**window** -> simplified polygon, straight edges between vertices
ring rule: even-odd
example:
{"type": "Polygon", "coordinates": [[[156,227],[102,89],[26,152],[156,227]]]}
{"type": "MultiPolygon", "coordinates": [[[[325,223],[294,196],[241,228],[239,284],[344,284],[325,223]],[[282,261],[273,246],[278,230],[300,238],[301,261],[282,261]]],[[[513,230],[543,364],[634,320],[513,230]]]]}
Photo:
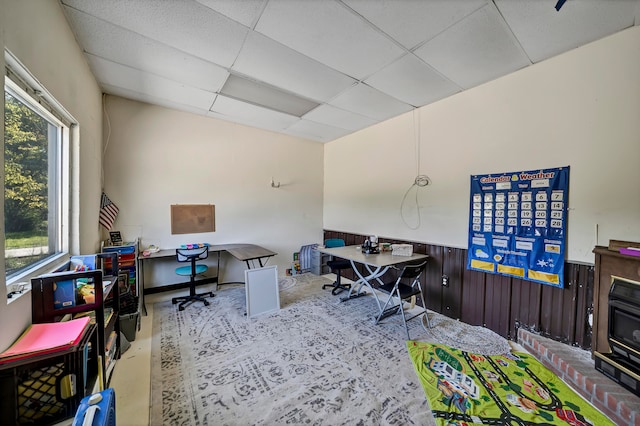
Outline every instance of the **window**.
{"type": "Polygon", "coordinates": [[[8,73],[11,78],[5,78],[4,93],[4,183],[5,275],[7,284],[28,279],[27,275],[46,265],[67,251],[68,241],[68,196],[68,142],[69,127],[62,123],[52,112],[51,104],[40,98],[41,90],[31,87],[12,74],[15,70],[11,69],[8,73]]]}

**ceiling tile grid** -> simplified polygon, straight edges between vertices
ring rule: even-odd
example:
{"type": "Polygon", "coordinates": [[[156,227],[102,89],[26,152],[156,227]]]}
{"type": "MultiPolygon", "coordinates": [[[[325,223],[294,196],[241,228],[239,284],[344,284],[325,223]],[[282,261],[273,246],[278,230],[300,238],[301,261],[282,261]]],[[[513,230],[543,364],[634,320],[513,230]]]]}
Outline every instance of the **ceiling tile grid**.
{"type": "Polygon", "coordinates": [[[285,133],[310,139],[317,140],[323,142],[328,142],[352,132],[347,130],[307,120],[302,119],[287,127],[285,133]]]}
{"type": "Polygon", "coordinates": [[[378,122],[377,120],[349,111],[338,108],[328,104],[323,104],[303,116],[303,118],[312,121],[325,124],[352,131],[356,131],[366,127],[372,126],[378,122]]]}
{"type": "Polygon", "coordinates": [[[616,0],[610,1],[594,0],[568,1],[559,12],[548,6],[548,2],[517,0],[495,0],[498,8],[510,26],[515,35],[531,59],[535,63],[627,28],[632,27],[639,16],[639,2],[635,0],[616,0]]]}
{"type": "Polygon", "coordinates": [[[512,72],[530,64],[526,55],[493,5],[487,5],[462,20],[415,50],[415,54],[458,85],[467,89],[512,72]]]}
{"type": "Polygon", "coordinates": [[[356,79],[362,79],[404,54],[404,50],[394,42],[338,1],[317,0],[307,1],[270,0],[256,26],[255,30],[283,44],[356,79]]]}
{"type": "Polygon", "coordinates": [[[200,3],[220,13],[249,28],[253,28],[263,9],[266,2],[265,0],[196,0],[200,3]]]}
{"type": "Polygon", "coordinates": [[[460,91],[460,87],[443,76],[412,54],[408,54],[384,68],[365,80],[365,83],[404,102],[417,107],[431,103],[460,91]]]}
{"type": "Polygon", "coordinates": [[[138,0],[134,1],[120,0],[62,0],[62,3],[96,17],[189,53],[228,68],[236,58],[249,29],[234,21],[193,0],[138,0]]]}
{"type": "Polygon", "coordinates": [[[156,98],[164,99],[168,101],[191,106],[199,109],[206,110],[210,108],[216,96],[215,93],[193,88],[165,78],[141,72],[135,69],[122,65],[107,61],[95,56],[88,56],[88,60],[92,69],[97,70],[96,76],[104,84],[119,87],[134,92],[144,93],[156,98]]]}
{"type": "Polygon", "coordinates": [[[378,121],[383,121],[414,109],[411,105],[402,102],[363,83],[361,83],[346,91],[328,103],[331,105],[360,114],[378,121]]]}
{"type": "Polygon", "coordinates": [[[424,42],[431,39],[465,17],[489,3],[487,0],[454,0],[403,1],[391,0],[382,1],[360,0],[343,0],[343,2],[406,48],[411,49],[424,42]]]}
{"type": "Polygon", "coordinates": [[[356,80],[279,43],[259,33],[254,33],[249,34],[241,52],[232,67],[233,71],[281,88],[316,101],[324,102],[334,97],[347,88],[355,84],[356,80]]]}
{"type": "Polygon", "coordinates": [[[83,40],[83,47],[86,54],[98,57],[108,61],[126,65],[144,72],[168,78],[178,82],[214,92],[220,89],[230,74],[226,69],[217,65],[152,39],[73,9],[68,9],[67,16],[74,27],[79,39],[83,40]]]}
{"type": "Polygon", "coordinates": [[[226,119],[230,121],[279,132],[283,131],[300,119],[294,116],[237,100],[226,96],[218,95],[210,111],[215,117],[226,119]]]}
{"type": "Polygon", "coordinates": [[[447,97],[636,25],[640,20],[640,0],[567,0],[563,5],[554,0],[216,0],[59,0],[70,26],[103,92],[110,94],[322,142],[326,142],[447,97]]]}

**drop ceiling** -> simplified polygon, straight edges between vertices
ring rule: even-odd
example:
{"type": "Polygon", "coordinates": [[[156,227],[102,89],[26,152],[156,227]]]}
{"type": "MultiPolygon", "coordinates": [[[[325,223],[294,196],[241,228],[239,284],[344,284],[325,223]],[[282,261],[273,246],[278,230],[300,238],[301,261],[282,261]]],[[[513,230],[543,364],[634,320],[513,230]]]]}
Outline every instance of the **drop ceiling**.
{"type": "Polygon", "coordinates": [[[324,143],[434,102],[636,25],[640,16],[640,0],[491,0],[61,0],[63,10],[88,63],[104,93],[274,131],[324,143]]]}

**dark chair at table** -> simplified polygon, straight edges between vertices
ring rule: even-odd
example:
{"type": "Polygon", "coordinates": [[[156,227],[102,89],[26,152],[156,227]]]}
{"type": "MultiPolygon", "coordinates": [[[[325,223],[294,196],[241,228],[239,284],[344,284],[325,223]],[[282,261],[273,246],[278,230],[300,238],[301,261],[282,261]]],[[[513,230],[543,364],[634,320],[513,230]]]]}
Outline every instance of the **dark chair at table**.
{"type": "Polygon", "coordinates": [[[397,279],[393,281],[385,283],[377,289],[383,292],[389,294],[389,296],[383,307],[381,312],[376,320],[376,325],[384,318],[394,314],[400,312],[407,335],[407,339],[410,340],[409,330],[406,322],[423,314],[427,325],[430,329],[431,326],[427,312],[426,305],[420,282],[420,278],[426,267],[426,261],[419,264],[405,265],[397,279]],[[403,306],[404,301],[419,295],[422,302],[423,311],[406,318],[403,306]],[[397,304],[394,298],[398,300],[397,304]]]}
{"type": "Polygon", "coordinates": [[[190,292],[188,296],[183,296],[172,298],[172,304],[179,303],[179,311],[184,310],[186,304],[190,304],[195,301],[202,301],[206,307],[210,304],[205,298],[214,296],[213,292],[207,292],[199,294],[196,293],[197,276],[202,274],[208,270],[208,266],[203,264],[198,264],[197,261],[206,259],[208,257],[209,247],[204,245],[204,247],[181,249],[176,249],[176,257],[178,262],[189,263],[190,265],[176,268],[175,273],[181,276],[190,276],[190,292]]]}
{"type": "MultiPolygon", "coordinates": [[[[350,261],[345,259],[333,259],[327,262],[327,266],[331,267],[331,272],[336,274],[336,279],[335,283],[323,285],[323,289],[328,287],[332,288],[332,295],[336,295],[345,290],[349,290],[352,286],[349,284],[343,284],[341,281],[341,271],[349,269],[352,269],[352,265],[350,261]]],[[[325,242],[325,247],[327,248],[342,247],[346,245],[343,239],[327,239],[325,242]]]]}

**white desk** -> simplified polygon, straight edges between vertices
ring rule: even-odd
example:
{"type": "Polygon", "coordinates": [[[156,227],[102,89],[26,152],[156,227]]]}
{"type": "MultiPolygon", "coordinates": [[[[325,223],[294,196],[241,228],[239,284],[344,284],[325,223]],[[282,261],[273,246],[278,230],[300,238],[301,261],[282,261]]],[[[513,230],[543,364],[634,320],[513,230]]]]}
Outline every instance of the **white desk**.
{"type": "Polygon", "coordinates": [[[378,254],[366,254],[362,253],[360,246],[351,245],[353,246],[336,247],[332,248],[318,248],[318,251],[325,253],[338,258],[349,260],[358,279],[350,289],[348,295],[340,300],[345,301],[354,298],[363,296],[369,294],[365,291],[361,291],[363,286],[368,286],[378,305],[379,312],[382,312],[382,306],[371,284],[372,280],[377,280],[381,284],[383,284],[380,279],[390,268],[400,264],[413,262],[427,259],[429,256],[425,254],[414,254],[411,256],[404,256],[392,255],[391,252],[382,252],[378,254]],[[364,265],[368,275],[364,276],[355,265],[360,264],[364,265]]]}

